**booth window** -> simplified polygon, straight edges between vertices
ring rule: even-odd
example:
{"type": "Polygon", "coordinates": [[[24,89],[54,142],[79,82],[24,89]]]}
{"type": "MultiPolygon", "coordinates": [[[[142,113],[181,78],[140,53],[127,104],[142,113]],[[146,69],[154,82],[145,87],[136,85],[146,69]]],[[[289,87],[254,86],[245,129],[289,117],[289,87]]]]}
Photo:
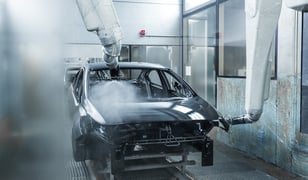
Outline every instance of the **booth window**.
{"type": "Polygon", "coordinates": [[[302,133],[308,133],[308,12],[304,12],[306,13],[303,13],[303,20],[302,39],[302,79],[301,98],[301,127],[300,129],[302,133]]]}
{"type": "Polygon", "coordinates": [[[201,97],[207,100],[210,104],[215,105],[216,103],[216,69],[215,65],[216,57],[216,32],[216,20],[217,16],[216,9],[216,3],[211,5],[197,11],[191,14],[185,15],[183,19],[183,68],[184,78],[190,85],[201,97]]]}
{"type": "MultiPolygon", "coordinates": [[[[245,6],[245,0],[229,0],[223,2],[219,4],[219,11],[218,15],[219,31],[218,35],[219,37],[219,47],[218,54],[219,52],[218,73],[220,77],[246,77],[246,39],[245,6]]],[[[276,51],[276,39],[274,36],[271,52],[270,58],[272,58],[272,78],[276,78],[275,65],[276,57],[275,59],[276,51]]]]}

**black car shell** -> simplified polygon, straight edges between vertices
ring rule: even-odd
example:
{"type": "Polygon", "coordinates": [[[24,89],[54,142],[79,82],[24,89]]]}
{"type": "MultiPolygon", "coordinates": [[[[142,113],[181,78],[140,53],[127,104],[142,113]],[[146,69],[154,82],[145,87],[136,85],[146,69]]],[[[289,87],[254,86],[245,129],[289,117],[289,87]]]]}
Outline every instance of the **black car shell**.
{"type": "MultiPolygon", "coordinates": [[[[124,161],[122,157],[134,154],[154,153],[181,152],[187,151],[187,146],[192,146],[201,151],[202,144],[208,141],[207,133],[214,127],[218,125],[219,120],[221,117],[214,107],[198,96],[184,80],[169,69],[159,65],[147,63],[130,62],[128,63],[119,63],[119,74],[113,77],[105,63],[93,64],[87,64],[79,69],[71,86],[71,90],[76,109],[76,113],[72,132],[72,136],[73,152],[75,160],[80,161],[88,159],[104,161],[108,158],[124,161]]],[[[124,169],[121,165],[119,169],[124,169]]]]}

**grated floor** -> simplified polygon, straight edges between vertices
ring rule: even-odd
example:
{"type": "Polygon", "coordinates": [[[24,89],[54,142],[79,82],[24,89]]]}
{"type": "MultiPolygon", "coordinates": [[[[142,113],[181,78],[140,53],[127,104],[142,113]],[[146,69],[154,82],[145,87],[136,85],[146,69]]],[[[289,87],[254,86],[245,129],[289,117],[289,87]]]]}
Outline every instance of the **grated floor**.
{"type": "Polygon", "coordinates": [[[77,162],[73,160],[72,159],[69,163],[68,161],[67,168],[68,176],[68,180],[91,180],[91,177],[88,169],[85,162],[77,162]]]}

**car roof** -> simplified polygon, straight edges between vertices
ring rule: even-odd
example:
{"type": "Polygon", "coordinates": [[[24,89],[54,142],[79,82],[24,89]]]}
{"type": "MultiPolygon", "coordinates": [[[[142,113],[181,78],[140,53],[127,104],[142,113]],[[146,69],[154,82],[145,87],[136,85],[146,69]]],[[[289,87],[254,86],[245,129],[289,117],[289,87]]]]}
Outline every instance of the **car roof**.
{"type": "MultiPolygon", "coordinates": [[[[150,63],[142,62],[120,62],[118,63],[120,68],[139,68],[156,69],[169,69],[159,64],[150,63]]],[[[91,63],[87,64],[88,68],[93,69],[91,70],[99,69],[103,69],[108,68],[108,67],[105,62],[100,62],[98,63],[91,63]]]]}

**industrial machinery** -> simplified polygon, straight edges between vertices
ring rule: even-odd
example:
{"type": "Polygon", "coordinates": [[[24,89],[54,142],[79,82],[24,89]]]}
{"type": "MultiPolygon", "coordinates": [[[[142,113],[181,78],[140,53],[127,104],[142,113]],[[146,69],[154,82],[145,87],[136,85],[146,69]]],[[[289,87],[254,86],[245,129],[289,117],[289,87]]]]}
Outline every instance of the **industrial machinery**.
{"type": "Polygon", "coordinates": [[[103,47],[104,53],[104,60],[111,69],[116,70],[118,61],[117,58],[120,55],[122,34],[120,25],[112,0],[76,0],[78,6],[82,17],[86,27],[88,31],[96,33],[100,40],[103,47]]]}
{"type": "MultiPolygon", "coordinates": [[[[182,148],[178,151],[176,148],[181,144],[198,142],[196,146],[203,148],[204,157],[203,165],[210,165],[212,162],[212,142],[208,139],[206,135],[212,127],[218,126],[228,131],[230,125],[252,123],[258,121],[261,115],[264,102],[269,96],[270,71],[271,63],[269,55],[273,37],[277,26],[282,4],[282,0],[255,0],[245,1],[246,19],[247,55],[246,99],[245,104],[246,114],[242,116],[227,119],[223,117],[211,107],[207,111],[212,113],[207,122],[199,122],[199,120],[207,116],[200,111],[204,105],[200,104],[198,115],[194,117],[197,121],[187,128],[183,130],[183,125],[175,123],[163,123],[160,119],[160,123],[149,121],[145,124],[131,120],[126,124],[119,126],[102,126],[102,124],[106,124],[105,119],[101,117],[97,111],[93,111],[92,104],[87,100],[77,98],[87,97],[87,85],[81,86],[90,82],[90,76],[97,75],[99,80],[105,79],[110,76],[110,80],[114,79],[119,80],[121,68],[117,60],[121,49],[121,40],[122,36],[120,24],[112,2],[112,0],[76,0],[78,6],[87,30],[96,33],[100,40],[104,50],[104,59],[106,66],[99,69],[91,75],[91,69],[84,68],[77,75],[77,80],[81,78],[81,82],[74,82],[80,86],[73,87],[74,98],[77,105],[83,104],[85,106],[79,106],[80,119],[76,121],[74,127],[81,127],[73,132],[73,141],[76,141],[74,149],[74,155],[76,160],[94,159],[99,156],[92,154],[96,152],[104,155],[102,147],[94,145],[102,141],[106,144],[111,143],[112,147],[111,154],[113,173],[120,173],[124,168],[124,163],[125,155],[131,155],[128,157],[137,157],[139,152],[147,152],[145,148],[167,146],[168,151],[174,147],[174,152],[182,152],[182,148]],[[89,143],[92,147],[93,151],[87,152],[85,147],[89,143]],[[96,138],[86,140],[86,136],[82,134],[88,134],[96,138]],[[113,144],[107,139],[115,138],[115,143],[113,144]],[[199,136],[203,136],[201,145],[200,147],[199,136]],[[110,70],[109,74],[105,72],[106,67],[110,70]],[[160,136],[154,133],[160,131],[160,136]],[[111,132],[107,137],[105,132],[111,132]],[[99,117],[96,121],[93,117],[99,117]],[[175,137],[173,133],[178,134],[175,137]],[[138,132],[142,132],[138,136],[138,132]]],[[[179,98],[172,103],[174,103],[172,111],[168,111],[162,107],[152,107],[158,112],[164,114],[163,116],[177,118],[173,113],[178,112],[186,112],[186,115],[195,108],[184,107],[179,98]],[[180,110],[175,108],[180,106],[180,110]]],[[[297,10],[301,10],[307,7],[308,0],[286,0],[286,5],[297,10]]],[[[164,96],[164,92],[158,93],[159,89],[156,84],[144,78],[144,82],[148,82],[146,91],[154,93],[147,97],[152,99],[157,93],[164,96]]],[[[160,71],[159,78],[166,82],[168,79],[160,71]]],[[[194,98],[197,96],[192,93],[183,97],[185,98],[194,98]]],[[[149,118],[144,114],[140,114],[144,119],[149,118]]],[[[123,65],[123,71],[130,65],[123,65]]],[[[166,151],[159,149],[158,154],[166,151]]],[[[173,87],[176,92],[176,86],[174,83],[173,87]]],[[[149,111],[150,110],[143,107],[144,110],[149,111]]],[[[187,85],[181,84],[182,88],[187,85]]],[[[144,76],[148,73],[141,74],[140,75],[144,76]]],[[[136,108],[131,110],[137,112],[136,108]]],[[[117,86],[112,86],[109,88],[114,88],[117,86]]],[[[91,68],[95,70],[96,66],[91,68]]]]}
{"type": "MultiPolygon", "coordinates": [[[[246,83],[245,104],[246,114],[242,116],[233,118],[227,120],[229,124],[234,125],[239,124],[252,123],[258,121],[262,113],[264,101],[268,99],[269,95],[269,88],[271,75],[270,68],[272,63],[269,57],[273,37],[277,28],[277,27],[282,5],[283,5],[282,0],[251,0],[245,1],[246,21],[246,71],[247,72],[246,79],[246,83]]],[[[290,8],[297,10],[303,10],[308,8],[308,0],[284,0],[285,4],[290,8]]]]}

